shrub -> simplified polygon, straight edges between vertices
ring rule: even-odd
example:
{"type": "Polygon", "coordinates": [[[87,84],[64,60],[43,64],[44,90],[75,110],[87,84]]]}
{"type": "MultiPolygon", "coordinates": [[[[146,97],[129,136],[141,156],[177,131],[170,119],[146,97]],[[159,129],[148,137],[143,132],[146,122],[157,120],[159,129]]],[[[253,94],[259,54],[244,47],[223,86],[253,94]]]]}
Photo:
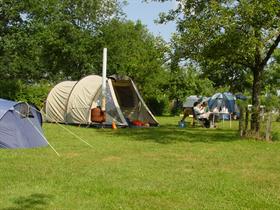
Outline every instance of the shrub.
{"type": "Polygon", "coordinates": [[[41,83],[31,84],[22,84],[21,82],[20,89],[16,94],[15,100],[18,101],[24,101],[35,105],[39,108],[42,108],[46,99],[48,94],[52,87],[49,83],[45,82],[39,82],[41,83]]]}
{"type": "Polygon", "coordinates": [[[280,141],[280,133],[278,132],[272,132],[272,141],[280,141]]]}
{"type": "Polygon", "coordinates": [[[168,99],[165,97],[155,98],[157,97],[150,97],[152,98],[147,98],[146,101],[147,105],[154,115],[159,115],[157,116],[163,115],[168,113],[168,99]]]}
{"type": "Polygon", "coordinates": [[[278,116],[276,118],[276,122],[280,122],[280,114],[278,114],[278,116]]]}
{"type": "Polygon", "coordinates": [[[20,90],[20,81],[18,80],[0,80],[0,98],[2,98],[10,100],[15,100],[17,92],[20,90]]]}
{"type": "Polygon", "coordinates": [[[183,103],[181,101],[173,100],[170,105],[170,107],[169,105],[170,109],[171,115],[175,116],[176,115],[180,115],[178,114],[182,113],[183,103]]]}

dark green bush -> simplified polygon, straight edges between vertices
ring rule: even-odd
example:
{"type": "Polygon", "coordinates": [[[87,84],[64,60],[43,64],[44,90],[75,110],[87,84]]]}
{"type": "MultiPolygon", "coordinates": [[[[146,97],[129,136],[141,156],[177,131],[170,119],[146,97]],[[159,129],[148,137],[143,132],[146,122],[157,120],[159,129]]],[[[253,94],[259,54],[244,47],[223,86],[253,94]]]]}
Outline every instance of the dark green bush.
{"type": "Polygon", "coordinates": [[[17,92],[20,90],[20,81],[16,80],[0,80],[0,98],[12,100],[15,100],[17,92]]]}
{"type": "Polygon", "coordinates": [[[175,99],[172,103],[170,109],[171,109],[170,113],[171,111],[171,115],[175,116],[180,114],[181,112],[182,114],[182,107],[183,105],[181,101],[177,101],[175,99]]]}
{"type": "Polygon", "coordinates": [[[278,132],[272,132],[272,141],[280,141],[280,133],[278,132]]]}
{"type": "Polygon", "coordinates": [[[35,105],[39,108],[42,108],[46,99],[48,94],[52,87],[49,83],[43,81],[43,82],[38,83],[34,84],[23,84],[21,83],[19,91],[16,94],[15,100],[18,101],[24,101],[35,105]]]}
{"type": "Polygon", "coordinates": [[[276,116],[276,121],[279,122],[280,122],[280,114],[278,114],[277,118],[276,116]]]}
{"type": "Polygon", "coordinates": [[[157,116],[163,115],[168,113],[168,99],[164,97],[159,98],[159,99],[155,97],[151,97],[151,98],[146,99],[146,101],[145,101],[147,105],[154,115],[159,115],[157,116]]]}

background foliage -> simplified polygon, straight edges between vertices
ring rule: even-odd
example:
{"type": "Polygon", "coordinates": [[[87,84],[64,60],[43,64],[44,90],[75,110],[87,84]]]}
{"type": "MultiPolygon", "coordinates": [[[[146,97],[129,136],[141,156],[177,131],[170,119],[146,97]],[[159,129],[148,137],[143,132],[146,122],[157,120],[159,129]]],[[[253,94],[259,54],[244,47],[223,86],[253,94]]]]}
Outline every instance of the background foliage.
{"type": "MultiPolygon", "coordinates": [[[[260,48],[265,49],[270,46],[270,42],[265,42],[266,38],[271,41],[277,34],[278,19],[273,18],[279,9],[278,1],[271,1],[267,5],[253,1],[251,5],[242,0],[240,4],[231,6],[231,0],[220,4],[190,1],[178,1],[178,8],[168,14],[162,15],[160,21],[177,20],[178,31],[169,44],[160,37],[154,37],[140,21],[134,22],[125,19],[122,8],[126,1],[108,0],[104,1],[98,0],[85,1],[81,0],[53,0],[31,1],[1,0],[0,19],[0,97],[15,100],[25,100],[41,106],[51,86],[62,80],[78,80],[85,75],[101,73],[102,66],[102,51],[103,47],[108,47],[108,75],[113,74],[128,75],[135,81],[142,95],[155,114],[169,113],[171,108],[174,114],[180,112],[182,102],[190,95],[202,95],[209,96],[220,89],[235,92],[248,92],[252,86],[254,78],[250,71],[250,66],[254,60],[254,46],[258,43],[260,48]],[[256,28],[264,28],[271,37],[262,31],[260,40],[253,36],[256,28]],[[235,14],[240,14],[240,19],[236,19],[235,14]],[[257,19],[255,13],[261,14],[257,19]]],[[[279,51],[276,51],[264,71],[261,83],[262,94],[275,94],[279,87],[279,51]]]]}

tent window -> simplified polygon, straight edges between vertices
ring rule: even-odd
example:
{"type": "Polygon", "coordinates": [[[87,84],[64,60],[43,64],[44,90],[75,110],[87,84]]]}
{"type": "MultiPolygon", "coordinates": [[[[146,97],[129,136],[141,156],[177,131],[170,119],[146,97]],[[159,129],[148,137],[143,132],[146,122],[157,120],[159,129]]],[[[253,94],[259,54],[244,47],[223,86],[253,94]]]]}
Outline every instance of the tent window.
{"type": "Polygon", "coordinates": [[[32,113],[29,105],[25,103],[20,103],[22,104],[17,105],[15,109],[20,113],[21,118],[34,118],[34,115],[32,113]]]}

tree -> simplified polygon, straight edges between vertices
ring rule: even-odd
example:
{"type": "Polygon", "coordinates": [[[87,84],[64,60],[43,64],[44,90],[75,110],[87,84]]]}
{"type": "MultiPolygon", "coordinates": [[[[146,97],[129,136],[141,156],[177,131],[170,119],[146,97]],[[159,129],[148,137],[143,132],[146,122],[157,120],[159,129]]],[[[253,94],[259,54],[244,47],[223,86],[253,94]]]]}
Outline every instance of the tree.
{"type": "MultiPolygon", "coordinates": [[[[264,75],[264,79],[263,84],[265,95],[262,99],[262,104],[266,105],[266,110],[278,110],[278,113],[279,113],[280,108],[280,96],[278,92],[276,91],[280,91],[280,49],[278,49],[273,53],[271,61],[265,70],[264,75]]],[[[279,114],[278,115],[278,121],[280,118],[280,114],[279,114]]]]}
{"type": "Polygon", "coordinates": [[[131,21],[121,20],[114,20],[100,28],[100,33],[96,38],[98,41],[100,47],[97,47],[98,50],[96,54],[97,59],[94,65],[99,67],[99,73],[101,73],[102,65],[102,47],[108,47],[108,75],[114,74],[125,75],[130,77],[137,83],[137,87],[141,90],[142,95],[144,95],[145,99],[161,96],[165,91],[162,87],[162,83],[165,83],[164,76],[165,72],[162,66],[164,63],[164,55],[166,48],[164,41],[158,37],[154,37],[140,21],[135,23],[131,21]]]}
{"type": "Polygon", "coordinates": [[[51,83],[60,80],[77,80],[87,74],[100,74],[102,67],[102,51],[103,47],[108,47],[108,74],[120,74],[130,76],[137,84],[146,99],[153,97],[157,99],[161,98],[164,92],[163,85],[166,81],[165,79],[166,73],[162,67],[165,48],[165,43],[161,38],[153,36],[141,22],[125,21],[122,16],[121,1],[117,0],[108,0],[104,1],[98,0],[50,0],[34,1],[2,0],[0,10],[0,44],[0,76],[2,80],[0,86],[4,88],[7,84],[6,80],[16,80],[0,92],[1,96],[7,91],[9,99],[24,98],[26,93],[35,98],[33,93],[36,87],[30,89],[29,94],[26,88],[21,88],[28,84],[34,85],[42,80],[47,80],[51,83]]]}
{"type": "Polygon", "coordinates": [[[213,80],[213,86],[217,89],[223,87],[227,87],[226,91],[228,91],[234,93],[245,92],[243,91],[251,89],[252,81],[253,79],[251,74],[245,68],[240,65],[236,64],[226,64],[222,65],[209,62],[208,63],[206,59],[205,61],[200,63],[200,67],[202,72],[202,76],[209,78],[212,82],[213,80]]]}
{"type": "Polygon", "coordinates": [[[264,80],[263,84],[264,88],[266,94],[270,94],[277,95],[277,91],[280,91],[280,49],[278,48],[274,53],[271,60],[272,60],[269,64],[265,70],[264,80]]]}
{"type": "Polygon", "coordinates": [[[0,10],[0,65],[1,69],[0,76],[4,79],[12,79],[14,78],[25,81],[37,81],[44,78],[53,80],[67,78],[72,79],[78,79],[84,74],[95,71],[92,65],[94,58],[94,35],[98,33],[100,27],[110,21],[113,17],[118,18],[121,11],[119,2],[115,0],[108,0],[104,1],[98,0],[62,0],[23,1],[13,0],[2,0],[0,10]]]}
{"type": "MultiPolygon", "coordinates": [[[[258,133],[260,127],[259,125],[260,95],[262,88],[261,84],[264,77],[264,70],[272,54],[277,47],[280,41],[280,4],[279,0],[232,0],[212,1],[178,0],[178,7],[167,14],[161,14],[160,18],[160,22],[175,20],[177,23],[177,28],[179,35],[178,43],[184,48],[183,57],[192,59],[202,66],[206,63],[215,66],[219,66],[220,72],[225,71],[229,73],[233,72],[232,68],[224,68],[228,66],[234,67],[235,75],[243,71],[252,75],[253,80],[252,85],[252,103],[254,108],[251,124],[251,130],[258,133]]],[[[155,0],[161,2],[166,0],[155,0]]]]}
{"type": "Polygon", "coordinates": [[[184,63],[180,56],[182,51],[180,46],[178,46],[176,42],[171,43],[171,48],[174,49],[168,52],[169,56],[168,57],[170,61],[167,65],[168,79],[166,87],[168,91],[168,95],[170,100],[174,102],[172,109],[172,114],[178,114],[178,112],[181,112],[182,104],[186,98],[186,96],[193,95],[205,96],[209,96],[213,94],[212,82],[208,79],[202,77],[203,75],[197,71],[196,71],[194,66],[190,63],[184,63]]]}

